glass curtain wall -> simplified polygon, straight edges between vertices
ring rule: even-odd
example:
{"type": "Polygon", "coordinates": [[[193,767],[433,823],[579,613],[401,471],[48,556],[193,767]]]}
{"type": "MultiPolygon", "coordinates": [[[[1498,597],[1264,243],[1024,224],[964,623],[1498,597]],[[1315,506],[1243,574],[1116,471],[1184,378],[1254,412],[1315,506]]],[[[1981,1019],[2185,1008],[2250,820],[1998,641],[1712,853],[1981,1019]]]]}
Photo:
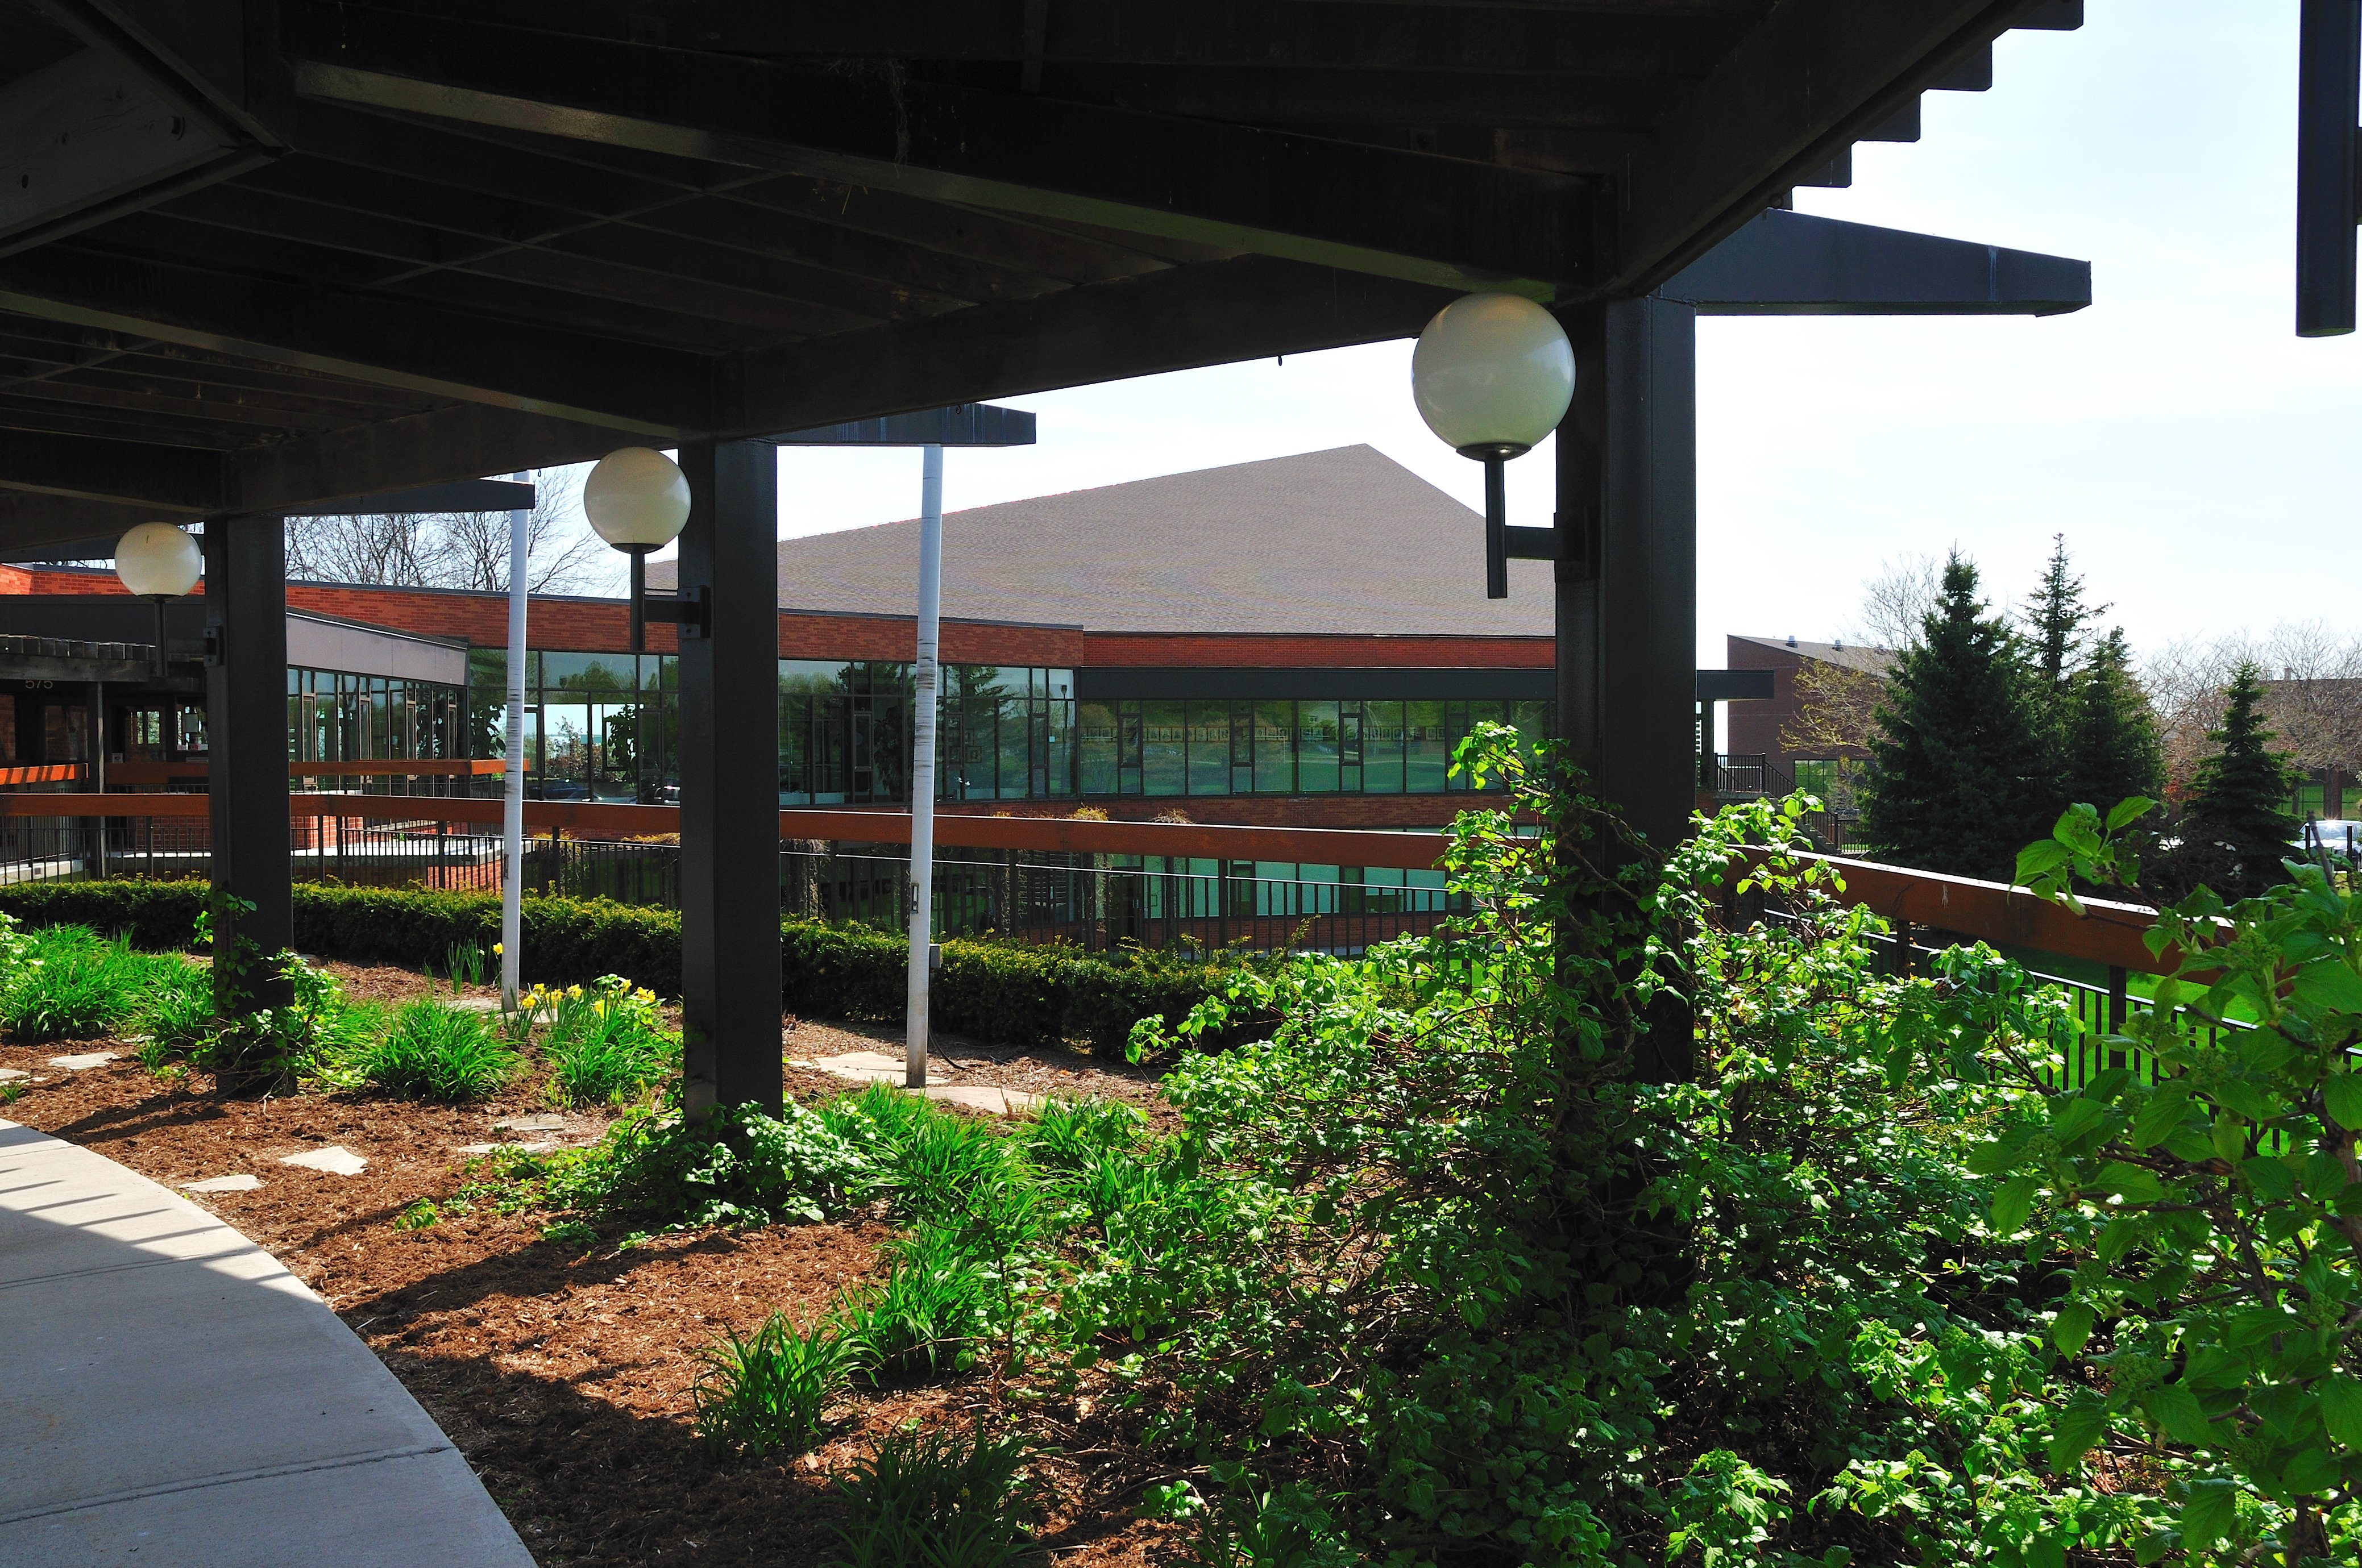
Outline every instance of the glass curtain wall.
{"type": "MultiPolygon", "coordinates": [[[[288,670],[289,757],[292,762],[328,762],[444,760],[467,756],[466,695],[459,687],[431,682],[292,667],[288,670]]],[[[444,781],[416,781],[383,777],[365,778],[331,774],[308,777],[304,787],[315,790],[359,790],[370,793],[443,792],[444,781]]]]}
{"type": "MultiPolygon", "coordinates": [[[[1205,796],[1246,795],[1441,794],[1469,787],[1449,772],[1452,749],[1482,719],[1510,724],[1536,740],[1548,733],[1551,705],[1541,701],[1298,698],[1076,701],[1071,669],[945,664],[938,739],[938,798],[949,801],[1054,799],[1090,795],[1205,796]]],[[[539,798],[660,803],[678,801],[678,680],[673,656],[543,652],[528,654],[525,740],[528,794],[539,798]]],[[[911,668],[901,662],[778,661],[778,799],[783,806],[907,801],[911,756],[911,668]]],[[[505,654],[480,648],[472,652],[465,718],[444,720],[478,758],[503,755],[505,654]]]]}

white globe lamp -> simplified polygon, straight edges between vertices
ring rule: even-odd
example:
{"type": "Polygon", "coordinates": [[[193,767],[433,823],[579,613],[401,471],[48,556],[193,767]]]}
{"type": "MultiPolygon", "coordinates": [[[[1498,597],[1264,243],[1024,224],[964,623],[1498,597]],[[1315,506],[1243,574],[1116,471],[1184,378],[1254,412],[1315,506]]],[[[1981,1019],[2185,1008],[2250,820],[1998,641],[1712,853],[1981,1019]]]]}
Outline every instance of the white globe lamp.
{"type": "Polygon", "coordinates": [[[1465,296],[1439,312],[1419,335],[1412,361],[1413,397],[1429,430],[1462,455],[1485,464],[1488,598],[1507,598],[1506,509],[1503,463],[1528,452],[1556,428],[1571,403],[1576,375],[1573,348],[1562,326],[1546,309],[1518,295],[1489,293],[1465,296]]]}
{"type": "Polygon", "coordinates": [[[679,466],[661,452],[643,447],[626,447],[609,454],[594,466],[581,491],[583,510],[594,532],[609,544],[631,556],[630,647],[635,653],[644,651],[646,608],[645,558],[648,553],[672,542],[683,531],[691,508],[689,484],[679,466]]]}
{"type": "Polygon", "coordinates": [[[152,667],[159,677],[168,673],[166,641],[166,606],[171,599],[184,597],[193,589],[202,576],[202,554],[197,542],[177,525],[158,521],[140,524],[128,531],[117,543],[116,559],[118,578],[129,593],[149,600],[155,606],[156,633],[152,667]]]}

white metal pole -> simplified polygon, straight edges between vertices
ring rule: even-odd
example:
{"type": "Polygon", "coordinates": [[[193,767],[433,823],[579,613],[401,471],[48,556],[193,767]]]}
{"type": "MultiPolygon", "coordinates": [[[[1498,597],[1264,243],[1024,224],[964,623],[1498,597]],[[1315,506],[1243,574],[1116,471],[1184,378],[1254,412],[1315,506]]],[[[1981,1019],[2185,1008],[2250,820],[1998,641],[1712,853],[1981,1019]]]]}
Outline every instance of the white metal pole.
{"type": "Polygon", "coordinates": [[[913,696],[913,763],[911,778],[911,857],[906,1082],[911,1088],[923,1088],[927,1082],[932,944],[932,872],[933,846],[939,672],[938,660],[941,563],[943,451],[937,444],[923,448],[922,518],[913,696]]]}
{"type": "MultiPolygon", "coordinates": [[[[530,511],[510,511],[510,570],[505,746],[503,777],[504,817],[501,983],[503,1008],[514,1012],[521,989],[521,894],[523,872],[524,727],[529,576],[528,566],[530,511]]],[[[518,472],[513,478],[524,483],[530,475],[518,472]]]]}

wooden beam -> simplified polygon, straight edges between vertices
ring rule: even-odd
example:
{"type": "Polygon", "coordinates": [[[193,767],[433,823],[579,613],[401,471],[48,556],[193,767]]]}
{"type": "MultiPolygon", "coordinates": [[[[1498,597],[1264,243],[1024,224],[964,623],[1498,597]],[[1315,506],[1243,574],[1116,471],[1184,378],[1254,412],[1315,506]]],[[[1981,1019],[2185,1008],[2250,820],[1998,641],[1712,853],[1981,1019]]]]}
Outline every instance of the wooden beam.
{"type": "Polygon", "coordinates": [[[439,396],[654,435],[675,434],[706,426],[713,418],[709,362],[701,356],[450,311],[387,295],[371,295],[51,246],[0,260],[0,310],[130,334],[439,396]]]}
{"type": "Polygon", "coordinates": [[[254,511],[294,510],[319,502],[595,459],[632,441],[611,429],[478,404],[464,404],[237,453],[231,461],[228,505],[254,511]]]}
{"type": "Polygon", "coordinates": [[[1827,163],[1850,142],[1890,118],[1920,91],[1985,48],[2028,7],[2028,0],[1787,0],[1739,44],[1656,132],[1634,166],[1615,260],[1596,292],[1646,293],[1773,203],[1804,172],[1827,163]]]}
{"type": "Polygon", "coordinates": [[[1271,131],[1077,104],[904,78],[884,81],[761,60],[556,36],[292,0],[282,21],[298,94],[397,113],[466,121],[900,191],[907,193],[1239,249],[1452,288],[1514,288],[1538,295],[1593,281],[1593,181],[1271,131]]]}
{"type": "Polygon", "coordinates": [[[61,498],[52,495],[0,488],[0,548],[16,554],[42,546],[98,536],[117,537],[138,523],[158,520],[158,509],[149,506],[61,498]]]}
{"type": "Polygon", "coordinates": [[[1451,291],[1267,258],[1249,257],[1068,291],[1043,300],[974,308],[933,319],[746,355],[740,365],[748,432],[789,430],[1154,373],[1414,335],[1456,294],[1451,291]]]}
{"type": "Polygon", "coordinates": [[[0,429],[0,487],[81,500],[153,507],[164,510],[201,514],[223,505],[223,460],[217,453],[143,443],[56,434],[31,434],[0,429]]]}

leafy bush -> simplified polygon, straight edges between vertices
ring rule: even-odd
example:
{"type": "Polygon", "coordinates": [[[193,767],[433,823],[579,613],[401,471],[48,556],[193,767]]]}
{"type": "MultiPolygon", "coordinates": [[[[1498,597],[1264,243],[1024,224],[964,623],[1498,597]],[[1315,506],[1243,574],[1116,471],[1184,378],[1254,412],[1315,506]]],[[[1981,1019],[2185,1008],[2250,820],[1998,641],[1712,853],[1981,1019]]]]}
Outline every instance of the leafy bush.
{"type": "Polygon", "coordinates": [[[620,1116],[598,1143],[585,1148],[533,1154],[507,1150],[482,1162],[491,1194],[505,1207],[543,1206],[595,1219],[634,1215],[669,1229],[817,1220],[864,1186],[866,1162],[817,1113],[790,1102],[777,1119],[751,1105],[716,1110],[702,1124],[688,1124],[676,1109],[644,1108],[620,1116]]]}
{"type": "Polygon", "coordinates": [[[1074,1172],[1096,1163],[1105,1155],[1128,1150],[1139,1144],[1147,1122],[1139,1110],[1120,1101],[1096,1097],[1076,1100],[1051,1100],[1043,1104],[1021,1134],[1032,1160],[1047,1169],[1074,1172]]]}
{"type": "Polygon", "coordinates": [[[127,943],[104,939],[83,927],[63,927],[35,932],[0,989],[0,1021],[16,1038],[29,1043],[63,1039],[86,1039],[112,1035],[129,1021],[157,961],[131,950],[127,943]]]}
{"type": "Polygon", "coordinates": [[[1017,1436],[992,1439],[978,1424],[931,1431],[900,1431],[881,1438],[837,1480],[854,1523],[839,1529],[844,1568],[1002,1568],[1025,1557],[1032,1545],[1026,1527],[1025,1445],[1017,1436]]]}
{"type": "Polygon", "coordinates": [[[134,1015],[138,1030],[149,1036],[138,1051],[142,1061],[154,1070],[199,1048],[215,1025],[210,970],[171,958],[160,958],[150,972],[147,992],[140,998],[134,1015]]]}
{"type": "Polygon", "coordinates": [[[784,1311],[773,1311],[750,1337],[732,1332],[701,1351],[701,1368],[692,1387],[695,1430],[716,1453],[800,1453],[808,1451],[822,1433],[825,1411],[842,1389],[851,1351],[832,1324],[822,1321],[801,1331],[784,1311]]]}
{"type": "Polygon", "coordinates": [[[417,998],[399,1007],[385,1032],[346,1055],[341,1064],[354,1080],[387,1094],[456,1103],[482,1099],[495,1092],[513,1077],[521,1063],[484,1014],[454,1010],[431,998],[417,998]]]}
{"type": "Polygon", "coordinates": [[[609,975],[588,989],[577,986],[554,994],[538,988],[520,1004],[528,1014],[546,1010],[550,1021],[542,1049],[552,1069],[550,1093],[559,1104],[623,1104],[640,1096],[660,1080],[679,1074],[682,1063],[679,1036],[660,1028],[655,992],[632,987],[623,977],[609,975]]]}
{"type": "MultiPolygon", "coordinates": [[[[1120,1049],[1139,1020],[1153,1015],[1179,1019],[1248,960],[1184,952],[1087,955],[1065,948],[968,939],[948,943],[934,991],[934,1022],[942,1030],[1016,1046],[1082,1042],[1101,1052],[1120,1049]]],[[[488,951],[499,930],[498,899],[463,891],[364,888],[304,882],[293,888],[293,945],[304,953],[349,961],[389,961],[425,970],[446,969],[470,944],[488,951]]],[[[536,972],[559,988],[618,974],[662,996],[679,994],[680,917],[673,912],[597,900],[529,897],[523,901],[523,948],[536,972]]],[[[906,1005],[907,950],[903,938],[870,927],[783,920],[782,1007],[806,1016],[899,1021],[906,1005]]],[[[35,925],[77,924],[125,935],[139,948],[182,949],[209,893],[205,883],[124,880],[21,884],[0,889],[0,910],[35,925]]],[[[1212,1042],[1243,1031],[1252,1021],[1239,1014],[1212,1042]]]]}

